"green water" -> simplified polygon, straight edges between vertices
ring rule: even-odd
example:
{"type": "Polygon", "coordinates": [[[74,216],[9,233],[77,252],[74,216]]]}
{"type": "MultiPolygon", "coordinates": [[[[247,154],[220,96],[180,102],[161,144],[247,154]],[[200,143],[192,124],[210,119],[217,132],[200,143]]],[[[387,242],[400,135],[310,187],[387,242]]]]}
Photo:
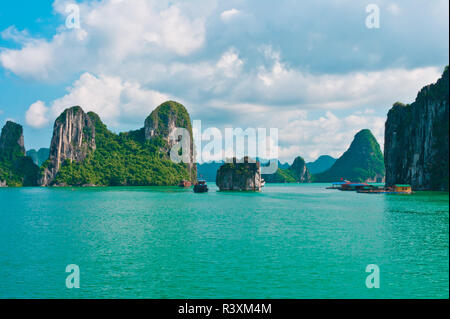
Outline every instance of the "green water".
{"type": "Polygon", "coordinates": [[[48,189],[42,188],[0,189],[0,298],[449,298],[449,206],[448,193],[419,193],[412,195],[369,195],[323,189],[326,185],[268,185],[262,193],[219,193],[213,186],[209,194],[195,194],[189,190],[170,188],[48,189]],[[75,263],[81,268],[81,288],[69,290],[65,286],[65,267],[75,263]],[[365,267],[370,264],[377,264],[381,272],[381,288],[369,290],[365,284],[366,276],[365,267]]]}

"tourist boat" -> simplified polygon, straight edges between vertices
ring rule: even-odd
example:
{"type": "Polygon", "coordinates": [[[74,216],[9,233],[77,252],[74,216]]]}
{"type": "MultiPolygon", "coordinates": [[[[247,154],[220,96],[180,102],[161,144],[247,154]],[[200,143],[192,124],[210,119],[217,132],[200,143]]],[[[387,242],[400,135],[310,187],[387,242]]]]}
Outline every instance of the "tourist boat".
{"type": "Polygon", "coordinates": [[[192,186],[192,183],[190,181],[184,180],[179,183],[179,187],[187,188],[192,186]]]}
{"type": "Polygon", "coordinates": [[[266,182],[265,181],[264,179],[261,179],[261,187],[265,187],[266,182]]]}
{"type": "Polygon", "coordinates": [[[325,188],[327,189],[340,189],[342,185],[349,183],[352,183],[349,181],[344,181],[340,182],[336,182],[332,183],[332,186],[330,187],[325,188]]]}
{"type": "Polygon", "coordinates": [[[205,180],[199,180],[197,184],[194,187],[194,192],[197,193],[204,193],[208,192],[208,187],[205,180]]]}

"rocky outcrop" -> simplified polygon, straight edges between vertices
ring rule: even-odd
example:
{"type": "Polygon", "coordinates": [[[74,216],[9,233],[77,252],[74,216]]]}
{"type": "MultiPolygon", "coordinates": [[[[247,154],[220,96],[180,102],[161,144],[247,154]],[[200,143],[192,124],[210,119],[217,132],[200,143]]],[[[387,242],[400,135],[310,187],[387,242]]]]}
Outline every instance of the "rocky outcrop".
{"type": "Polygon", "coordinates": [[[0,155],[4,158],[11,158],[14,156],[25,156],[24,138],[23,134],[23,130],[22,126],[13,122],[8,121],[2,130],[0,138],[0,155]]]}
{"type": "Polygon", "coordinates": [[[190,158],[189,163],[184,163],[187,165],[190,177],[190,181],[194,184],[197,180],[197,167],[195,159],[195,150],[191,120],[188,112],[184,106],[174,101],[168,101],[156,108],[145,121],[144,132],[146,140],[152,140],[160,138],[163,142],[161,149],[164,153],[169,154],[172,148],[176,143],[176,141],[170,138],[176,128],[185,128],[190,134],[190,158]]]}
{"type": "MultiPolygon", "coordinates": [[[[166,102],[155,110],[145,122],[145,127],[134,131],[124,132],[117,134],[109,130],[97,114],[92,112],[86,113],[78,106],[66,110],[56,119],[52,139],[49,158],[41,167],[40,186],[74,186],[78,187],[111,186],[161,186],[178,185],[181,180],[187,180],[191,177],[193,183],[197,180],[195,163],[177,163],[171,160],[169,153],[171,147],[174,143],[169,137],[174,127],[183,127],[192,133],[190,118],[185,108],[180,104],[173,102],[166,102]]],[[[191,150],[195,149],[191,135],[191,150]]]]}
{"type": "Polygon", "coordinates": [[[349,180],[355,182],[366,182],[373,181],[382,182],[385,175],[385,169],[383,155],[377,141],[369,129],[359,131],[355,136],[354,139],[349,148],[333,165],[330,169],[322,173],[314,175],[313,178],[314,182],[332,182],[339,181],[343,179],[349,180]]]}
{"type": "Polygon", "coordinates": [[[310,183],[312,178],[304,159],[301,157],[297,157],[294,161],[292,165],[285,169],[280,168],[273,174],[264,174],[263,179],[268,183],[310,183]]]}
{"type": "Polygon", "coordinates": [[[65,161],[76,162],[80,162],[84,160],[90,152],[94,152],[96,148],[95,135],[95,128],[89,116],[79,106],[75,106],[64,111],[55,121],[50,149],[50,153],[48,161],[44,165],[44,170],[40,182],[41,186],[48,186],[52,185],[57,174],[62,165],[65,161]]]}
{"type": "Polygon", "coordinates": [[[0,137],[0,187],[15,186],[35,186],[38,178],[38,168],[29,157],[25,156],[23,129],[21,125],[8,121],[2,130],[0,137]]]}
{"type": "Polygon", "coordinates": [[[288,170],[290,170],[298,183],[309,183],[311,180],[311,175],[308,170],[305,161],[302,157],[297,157],[289,168],[288,170]]]}
{"type": "Polygon", "coordinates": [[[435,84],[426,86],[419,92],[415,102],[409,105],[398,103],[394,104],[393,108],[389,111],[385,129],[385,149],[386,183],[389,186],[396,184],[410,184],[416,190],[449,190],[449,180],[449,100],[449,81],[448,66],[441,77],[435,84]]]}
{"type": "Polygon", "coordinates": [[[219,187],[220,191],[261,191],[262,185],[260,162],[250,163],[248,157],[246,157],[243,162],[239,162],[235,159],[233,159],[233,163],[227,163],[221,166],[217,173],[216,180],[216,185],[219,187]]]}

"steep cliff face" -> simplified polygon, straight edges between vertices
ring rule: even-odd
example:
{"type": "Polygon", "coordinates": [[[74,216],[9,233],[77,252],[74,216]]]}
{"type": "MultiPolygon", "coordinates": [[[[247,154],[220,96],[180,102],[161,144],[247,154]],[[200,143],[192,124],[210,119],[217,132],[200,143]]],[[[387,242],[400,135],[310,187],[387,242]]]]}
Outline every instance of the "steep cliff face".
{"type": "Polygon", "coordinates": [[[314,182],[333,182],[345,179],[355,182],[383,182],[385,175],[385,171],[383,155],[378,143],[370,130],[365,129],[357,133],[350,147],[335,163],[330,169],[322,173],[313,176],[314,182]]]}
{"type": "Polygon", "coordinates": [[[393,108],[389,111],[385,129],[385,150],[386,184],[390,186],[394,184],[411,184],[415,190],[449,190],[449,126],[448,122],[449,112],[449,81],[448,66],[441,77],[435,84],[424,87],[419,93],[415,101],[409,105],[398,103],[394,104],[393,108]]]}
{"type": "Polygon", "coordinates": [[[36,185],[38,174],[38,167],[33,162],[31,158],[25,156],[23,129],[21,125],[8,121],[2,130],[0,137],[0,187],[13,186],[32,186],[36,185]]]}
{"type": "Polygon", "coordinates": [[[52,141],[51,142],[49,159],[44,165],[43,175],[40,181],[41,186],[47,186],[52,185],[57,174],[60,169],[62,164],[66,161],[79,163],[85,159],[89,153],[95,151],[96,147],[95,138],[95,128],[89,116],[79,106],[75,106],[64,111],[56,120],[54,125],[52,141]]]}
{"type": "Polygon", "coordinates": [[[161,149],[164,153],[169,154],[171,149],[176,142],[170,139],[171,134],[174,132],[175,128],[186,128],[190,135],[190,163],[186,163],[189,171],[190,179],[192,182],[196,182],[197,178],[197,166],[195,162],[195,150],[191,120],[188,112],[184,106],[174,101],[168,101],[156,108],[145,121],[144,131],[145,139],[149,141],[157,139],[161,139],[163,141],[161,149]]]}
{"type": "Polygon", "coordinates": [[[303,183],[309,183],[311,180],[311,176],[307,168],[305,161],[302,157],[297,157],[289,169],[298,182],[303,183]]]}
{"type": "MultiPolygon", "coordinates": [[[[188,180],[193,173],[191,181],[196,181],[196,175],[195,166],[183,163],[179,164],[172,162],[168,154],[170,127],[185,127],[192,131],[189,115],[183,113],[184,107],[178,104],[174,104],[176,109],[161,107],[151,114],[144,127],[138,130],[116,134],[110,131],[97,114],[90,112],[86,115],[80,107],[74,107],[63,112],[55,123],[49,158],[42,166],[40,184],[44,186],[159,186],[177,185],[182,180],[188,180]]],[[[176,102],[170,102],[162,105],[171,105],[176,102]]]]}
{"type": "Polygon", "coordinates": [[[236,160],[232,163],[227,163],[221,166],[217,173],[216,180],[216,184],[221,191],[260,191],[262,186],[261,183],[262,182],[261,175],[260,164],[259,162],[253,163],[249,163],[248,158],[242,163],[236,162],[236,160]]]}

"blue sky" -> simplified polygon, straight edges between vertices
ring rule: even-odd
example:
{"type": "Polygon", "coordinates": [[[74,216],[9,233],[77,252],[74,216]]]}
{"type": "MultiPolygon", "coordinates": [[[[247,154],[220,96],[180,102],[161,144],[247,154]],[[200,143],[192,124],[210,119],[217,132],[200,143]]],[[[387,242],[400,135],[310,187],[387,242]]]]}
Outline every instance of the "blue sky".
{"type": "Polygon", "coordinates": [[[24,126],[26,148],[49,147],[53,121],[62,110],[73,105],[80,105],[87,111],[98,112],[109,128],[117,132],[141,127],[146,116],[165,99],[174,99],[186,105],[193,119],[201,119],[204,127],[277,127],[280,131],[280,158],[291,161],[298,154],[312,161],[321,154],[340,155],[348,146],[357,130],[370,128],[382,145],[385,115],[395,101],[412,102],[422,86],[436,81],[448,61],[448,0],[425,1],[413,0],[403,1],[317,0],[311,1],[203,0],[181,1],[127,0],[79,1],[20,1],[0,3],[0,125],[10,118],[24,126]],[[74,3],[80,7],[80,28],[70,29],[65,26],[67,5],[74,3]],[[366,6],[372,3],[380,7],[380,28],[370,29],[366,27],[366,6]]]}

